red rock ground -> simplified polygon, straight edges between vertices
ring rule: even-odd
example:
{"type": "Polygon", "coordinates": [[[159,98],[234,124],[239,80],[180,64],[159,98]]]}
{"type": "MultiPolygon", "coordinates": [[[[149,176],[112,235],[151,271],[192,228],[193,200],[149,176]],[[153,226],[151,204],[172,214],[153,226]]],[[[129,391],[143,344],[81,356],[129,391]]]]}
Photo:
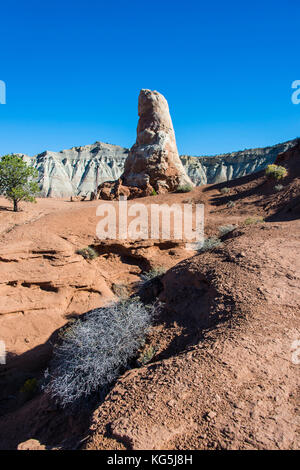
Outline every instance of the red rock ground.
{"type": "MultiPolygon", "coordinates": [[[[71,203],[60,200],[39,200],[37,204],[24,206],[24,211],[16,214],[7,210],[0,211],[1,232],[0,237],[0,292],[1,296],[0,331],[9,351],[8,364],[0,369],[1,390],[0,447],[12,449],[28,439],[36,439],[47,448],[126,449],[299,449],[299,365],[293,363],[291,346],[294,340],[300,340],[299,321],[300,288],[299,281],[300,256],[299,205],[300,186],[299,169],[299,147],[282,156],[280,162],[288,167],[289,175],[283,183],[284,189],[276,194],[273,182],[267,181],[262,173],[220,185],[198,188],[187,194],[173,194],[142,199],[138,202],[205,202],[206,236],[219,235],[218,226],[236,224],[238,229],[223,237],[221,246],[212,252],[197,254],[184,250],[182,244],[169,245],[163,242],[139,242],[99,243],[95,236],[97,201],[71,203]],[[116,286],[126,286],[130,293],[141,272],[156,266],[164,266],[169,269],[163,277],[160,297],[165,306],[146,342],[157,350],[151,362],[142,367],[136,367],[123,374],[101,404],[72,415],[62,411],[43,394],[25,399],[19,391],[27,377],[39,377],[51,354],[51,348],[58,330],[71,316],[80,314],[115,298],[116,286]],[[85,260],[74,251],[88,245],[94,245],[101,255],[94,260],[85,260]],[[247,218],[265,217],[265,222],[245,224],[247,218]],[[222,186],[230,189],[225,195],[218,191],[222,186]],[[229,200],[236,202],[233,208],[226,207],[229,200]]],[[[9,207],[5,201],[1,200],[2,207],[9,207]]]]}

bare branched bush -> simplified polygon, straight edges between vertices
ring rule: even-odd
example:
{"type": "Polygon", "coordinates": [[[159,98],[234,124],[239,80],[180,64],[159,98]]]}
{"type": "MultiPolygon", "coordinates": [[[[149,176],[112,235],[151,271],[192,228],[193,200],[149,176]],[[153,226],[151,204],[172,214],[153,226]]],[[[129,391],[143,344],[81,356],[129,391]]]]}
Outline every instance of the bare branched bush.
{"type": "Polygon", "coordinates": [[[66,329],[61,343],[55,347],[52,361],[46,375],[47,382],[43,389],[63,407],[73,404],[112,383],[127,366],[139,349],[151,325],[155,310],[155,306],[145,306],[139,299],[135,298],[122,301],[90,312],[66,329]]]}

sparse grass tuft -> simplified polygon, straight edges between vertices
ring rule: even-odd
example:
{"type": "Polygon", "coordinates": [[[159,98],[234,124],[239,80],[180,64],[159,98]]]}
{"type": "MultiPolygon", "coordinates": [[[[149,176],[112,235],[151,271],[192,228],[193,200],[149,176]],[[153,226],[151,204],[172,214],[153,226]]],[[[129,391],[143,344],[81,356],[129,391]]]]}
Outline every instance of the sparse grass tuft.
{"type": "Polygon", "coordinates": [[[277,184],[279,185],[275,185],[274,190],[277,192],[279,192],[283,190],[284,186],[281,184],[277,184]]]}
{"type": "Polygon", "coordinates": [[[37,391],[38,385],[37,380],[36,378],[32,378],[26,380],[20,390],[21,393],[27,396],[32,396],[37,391]]]}
{"type": "Polygon", "coordinates": [[[259,217],[247,217],[249,218],[245,219],[244,224],[246,225],[250,225],[255,224],[262,223],[264,222],[264,218],[261,216],[257,216],[259,217]]]}
{"type": "Polygon", "coordinates": [[[217,237],[216,236],[212,236],[205,239],[203,245],[199,250],[199,252],[203,252],[212,251],[216,248],[220,247],[222,244],[221,240],[217,237]]]}
{"type": "Polygon", "coordinates": [[[152,280],[163,275],[167,270],[167,268],[166,268],[162,266],[154,268],[153,269],[141,275],[142,282],[147,282],[152,280]]]}
{"type": "Polygon", "coordinates": [[[125,299],[129,297],[129,293],[128,289],[125,284],[119,283],[121,284],[113,283],[112,286],[112,290],[115,295],[121,299],[125,299]]]}
{"type": "Polygon", "coordinates": [[[98,257],[98,253],[90,246],[88,246],[88,247],[76,250],[76,253],[83,256],[86,259],[94,259],[98,257]]]}
{"type": "Polygon", "coordinates": [[[230,191],[231,190],[227,187],[223,187],[219,189],[219,192],[222,194],[228,194],[230,191]]]}
{"type": "Polygon", "coordinates": [[[157,352],[157,350],[155,347],[151,346],[149,346],[149,347],[143,350],[137,361],[138,365],[141,365],[139,366],[145,365],[151,361],[157,352]]]}
{"type": "Polygon", "coordinates": [[[111,384],[128,365],[140,348],[151,325],[155,312],[155,306],[146,306],[136,297],[88,312],[84,317],[77,320],[66,330],[61,343],[54,348],[53,358],[50,364],[50,371],[46,371],[45,377],[47,382],[44,387],[45,391],[63,407],[80,403],[80,400],[89,396],[94,392],[103,390],[111,384]]]}
{"type": "Polygon", "coordinates": [[[287,176],[288,173],[286,168],[275,164],[270,164],[272,165],[268,165],[265,171],[266,176],[272,178],[276,180],[279,180],[287,176]]]}
{"type": "Polygon", "coordinates": [[[229,225],[220,226],[219,229],[220,235],[223,236],[231,232],[236,229],[236,226],[235,225],[227,224],[229,225]]]}
{"type": "Polygon", "coordinates": [[[229,208],[233,208],[235,206],[235,202],[230,200],[231,201],[228,201],[226,205],[228,209],[229,208]]]}

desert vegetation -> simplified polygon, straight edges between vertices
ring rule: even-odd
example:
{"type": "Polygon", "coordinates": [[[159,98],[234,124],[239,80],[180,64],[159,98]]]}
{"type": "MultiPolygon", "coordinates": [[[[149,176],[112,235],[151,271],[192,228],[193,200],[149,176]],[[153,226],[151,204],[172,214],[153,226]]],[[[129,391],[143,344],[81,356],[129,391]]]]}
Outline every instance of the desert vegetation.
{"type": "Polygon", "coordinates": [[[212,236],[212,237],[205,238],[204,242],[202,246],[199,251],[202,252],[211,251],[221,246],[222,244],[221,240],[217,237],[216,236],[212,236]]]}
{"type": "Polygon", "coordinates": [[[137,298],[127,299],[90,312],[65,329],[60,344],[55,347],[50,369],[46,374],[46,380],[45,391],[63,407],[77,403],[81,399],[90,395],[94,392],[102,390],[116,379],[121,371],[125,369],[140,347],[151,325],[155,310],[155,306],[146,306],[137,298]]]}
{"type": "Polygon", "coordinates": [[[121,299],[125,299],[129,297],[129,291],[127,286],[123,283],[113,283],[112,286],[112,290],[116,296],[120,298],[121,299]]]}
{"type": "Polygon", "coordinates": [[[245,219],[244,224],[246,225],[250,225],[255,224],[262,223],[264,222],[264,218],[261,216],[256,216],[254,217],[249,217],[245,219]]]}
{"type": "Polygon", "coordinates": [[[229,225],[220,226],[219,229],[220,235],[222,236],[226,235],[226,234],[231,232],[236,229],[236,226],[231,224],[227,224],[229,225]]]}
{"type": "Polygon", "coordinates": [[[151,345],[143,349],[137,361],[138,365],[142,366],[148,364],[153,358],[157,352],[157,349],[153,346],[151,345]]]}
{"type": "Polygon", "coordinates": [[[16,213],[19,209],[19,204],[21,201],[30,202],[36,202],[35,196],[39,193],[39,187],[36,179],[38,175],[38,171],[34,168],[27,165],[20,156],[14,154],[3,156],[0,161],[0,194],[4,195],[4,197],[13,203],[13,209],[16,213]]]}
{"type": "Polygon", "coordinates": [[[191,185],[187,184],[185,185],[179,185],[176,190],[177,193],[186,193],[192,191],[193,187],[191,185]]]}
{"type": "Polygon", "coordinates": [[[223,187],[219,189],[219,192],[222,194],[228,194],[230,191],[231,190],[227,187],[223,187]]]}
{"type": "Polygon", "coordinates": [[[156,267],[147,272],[143,273],[141,276],[141,283],[145,283],[161,276],[165,273],[167,269],[166,268],[162,266],[157,266],[159,267],[156,267]]]}
{"type": "Polygon", "coordinates": [[[286,177],[288,172],[287,173],[287,169],[285,167],[274,164],[270,164],[272,165],[268,165],[265,171],[266,176],[273,179],[278,180],[280,180],[286,177]]]}

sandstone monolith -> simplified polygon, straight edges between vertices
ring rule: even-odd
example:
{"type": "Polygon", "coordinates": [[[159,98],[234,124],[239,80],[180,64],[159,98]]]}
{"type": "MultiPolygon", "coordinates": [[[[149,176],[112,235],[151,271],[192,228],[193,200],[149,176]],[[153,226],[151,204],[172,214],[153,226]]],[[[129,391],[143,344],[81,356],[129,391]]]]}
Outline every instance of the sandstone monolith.
{"type": "Polygon", "coordinates": [[[136,143],[132,147],[126,160],[122,181],[125,186],[131,186],[143,189],[150,185],[157,193],[167,192],[176,190],[180,186],[185,185],[194,186],[187,174],[180,160],[176,144],[175,135],[167,101],[159,92],[146,89],[142,89],[139,94],[138,107],[139,122],[138,122],[136,143]]]}

